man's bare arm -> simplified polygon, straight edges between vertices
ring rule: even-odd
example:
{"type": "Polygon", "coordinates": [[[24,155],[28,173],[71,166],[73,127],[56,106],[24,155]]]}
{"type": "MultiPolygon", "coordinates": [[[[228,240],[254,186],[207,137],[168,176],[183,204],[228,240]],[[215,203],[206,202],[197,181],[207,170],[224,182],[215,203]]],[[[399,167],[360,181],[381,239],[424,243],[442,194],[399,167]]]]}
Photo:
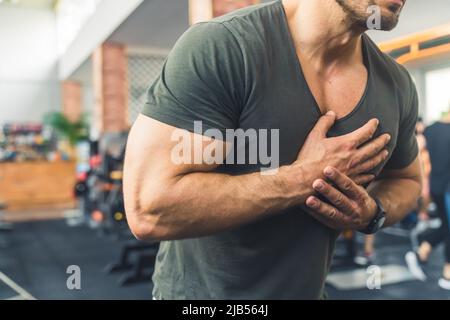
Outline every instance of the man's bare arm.
{"type": "MultiPolygon", "coordinates": [[[[141,115],[131,131],[126,152],[124,188],[127,216],[131,229],[138,238],[144,239],[151,238],[160,240],[171,239],[171,240],[210,234],[252,221],[257,217],[263,217],[271,212],[285,208],[308,194],[308,187],[300,185],[301,177],[297,177],[286,168],[282,168],[277,175],[262,175],[258,173],[239,176],[232,176],[211,172],[219,165],[195,164],[174,164],[171,158],[173,150],[177,142],[171,140],[172,133],[177,129],[141,115]]],[[[213,141],[207,137],[196,136],[203,141],[202,149],[212,143],[217,148],[227,149],[222,141],[213,141]]],[[[196,135],[189,133],[189,137],[193,140],[196,135]]],[[[302,175],[299,170],[296,175],[302,175]]]]}
{"type": "MultiPolygon", "coordinates": [[[[128,221],[133,232],[140,239],[172,240],[209,235],[251,222],[290,207],[303,203],[313,191],[311,185],[312,181],[320,175],[324,167],[330,163],[343,170],[359,183],[365,183],[374,177],[362,174],[369,171],[385,159],[384,149],[388,141],[386,135],[370,141],[378,125],[378,121],[372,121],[353,133],[339,138],[326,138],[326,132],[334,125],[335,117],[334,113],[323,116],[310,134],[300,153],[298,161],[289,166],[281,167],[276,174],[270,175],[258,173],[234,176],[212,172],[218,165],[184,163],[175,165],[171,155],[177,142],[171,139],[173,132],[178,129],[141,115],[130,132],[125,163],[124,190],[125,203],[128,221]],[[365,144],[363,148],[358,147],[365,144]]],[[[201,151],[212,142],[218,150],[227,148],[224,142],[202,137],[201,151]]],[[[194,134],[189,134],[190,139],[194,139],[194,134]]]]}
{"type": "Polygon", "coordinates": [[[373,196],[378,198],[382,202],[385,209],[388,214],[385,226],[390,226],[400,221],[418,205],[418,200],[421,194],[423,182],[419,155],[414,162],[405,169],[395,170],[385,170],[377,181],[372,184],[369,189],[369,193],[373,196]]]}

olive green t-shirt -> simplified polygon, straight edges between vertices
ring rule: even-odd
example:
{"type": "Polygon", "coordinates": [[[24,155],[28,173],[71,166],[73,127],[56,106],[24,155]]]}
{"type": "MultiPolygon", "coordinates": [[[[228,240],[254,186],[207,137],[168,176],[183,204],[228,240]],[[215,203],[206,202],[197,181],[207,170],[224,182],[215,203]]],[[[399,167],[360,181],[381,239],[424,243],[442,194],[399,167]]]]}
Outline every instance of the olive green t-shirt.
{"type": "MultiPolygon", "coordinates": [[[[293,164],[308,134],[321,116],[320,110],[304,78],[291,36],[283,6],[279,0],[246,8],[208,22],[194,25],[181,37],[169,55],[161,74],[149,90],[147,102],[142,114],[175,127],[194,131],[194,121],[201,121],[204,129],[279,129],[279,148],[280,166],[293,164]]],[[[163,242],[157,258],[154,276],[154,296],[158,299],[317,299],[321,297],[338,233],[317,222],[300,208],[296,207],[267,218],[210,236],[184,240],[163,242]]],[[[408,166],[418,154],[414,131],[418,110],[417,94],[411,78],[406,70],[380,51],[367,35],[363,35],[364,62],[369,73],[367,86],[363,96],[353,112],[338,121],[329,133],[333,137],[351,132],[375,117],[381,121],[377,135],[389,132],[393,136],[389,146],[391,158],[374,171],[378,174],[384,168],[398,169],[408,166]]],[[[226,164],[217,168],[219,172],[236,175],[259,171],[263,165],[259,160],[256,164],[226,164]]]]}

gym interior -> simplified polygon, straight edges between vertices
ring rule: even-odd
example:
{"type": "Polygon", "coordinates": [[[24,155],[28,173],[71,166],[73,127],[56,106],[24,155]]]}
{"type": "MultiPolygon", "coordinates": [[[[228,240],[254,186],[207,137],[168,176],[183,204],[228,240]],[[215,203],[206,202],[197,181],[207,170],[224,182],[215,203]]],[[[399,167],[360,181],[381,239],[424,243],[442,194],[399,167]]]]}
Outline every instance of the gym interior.
{"type": "MultiPolygon", "coordinates": [[[[152,277],[160,243],[156,240],[138,241],[130,230],[125,210],[123,191],[123,166],[128,133],[146,103],[148,88],[158,79],[168,56],[180,36],[194,24],[212,19],[244,7],[272,1],[242,0],[0,0],[0,37],[2,41],[0,56],[0,300],[118,300],[152,300],[152,277]]],[[[442,223],[432,198],[400,222],[371,236],[348,230],[340,232],[325,287],[327,298],[333,300],[450,299],[450,291],[439,285],[444,263],[444,245],[439,245],[429,255],[426,279],[418,279],[404,257],[420,247],[419,234],[441,228],[442,223]]],[[[380,49],[407,69],[418,89],[420,125],[425,128],[446,117],[450,109],[450,2],[446,0],[409,0],[406,4],[397,28],[390,32],[372,30],[366,32],[380,49]]]]}

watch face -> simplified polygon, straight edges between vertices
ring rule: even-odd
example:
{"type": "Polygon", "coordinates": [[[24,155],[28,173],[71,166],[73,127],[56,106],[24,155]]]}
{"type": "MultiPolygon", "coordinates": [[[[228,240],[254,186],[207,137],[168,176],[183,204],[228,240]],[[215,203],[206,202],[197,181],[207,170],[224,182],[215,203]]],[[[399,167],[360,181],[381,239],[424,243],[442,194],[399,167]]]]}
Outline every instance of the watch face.
{"type": "Polygon", "coordinates": [[[377,224],[377,228],[380,229],[384,226],[386,219],[386,217],[382,217],[378,222],[377,224]]]}

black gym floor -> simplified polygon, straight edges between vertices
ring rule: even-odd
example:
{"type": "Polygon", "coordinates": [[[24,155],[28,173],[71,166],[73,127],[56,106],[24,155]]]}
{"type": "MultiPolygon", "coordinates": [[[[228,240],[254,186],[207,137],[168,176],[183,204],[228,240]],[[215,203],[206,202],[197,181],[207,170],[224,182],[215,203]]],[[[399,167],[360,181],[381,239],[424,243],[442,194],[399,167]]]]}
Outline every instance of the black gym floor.
{"type": "MultiPolygon", "coordinates": [[[[95,232],[83,226],[75,227],[69,227],[65,220],[19,223],[15,224],[13,232],[9,233],[0,233],[0,271],[10,279],[18,286],[24,288],[32,297],[39,299],[151,299],[152,283],[145,283],[124,287],[118,284],[122,274],[113,275],[107,274],[104,270],[108,264],[119,257],[121,242],[110,237],[101,237],[95,232]],[[81,290],[68,290],[66,284],[67,279],[66,268],[71,265],[78,265],[81,269],[81,290]]],[[[380,290],[363,290],[340,291],[328,286],[328,292],[331,299],[450,299],[450,292],[442,290],[437,286],[442,260],[440,250],[433,254],[430,265],[431,279],[427,282],[410,281],[393,285],[385,286],[380,290]]],[[[409,246],[409,240],[382,234],[377,239],[378,254],[376,264],[404,264],[403,257],[409,246]]],[[[0,299],[10,299],[18,295],[12,290],[0,280],[0,299]]]]}
{"type": "MultiPolygon", "coordinates": [[[[37,299],[151,299],[152,283],[145,283],[122,288],[118,283],[122,274],[108,275],[104,270],[106,266],[117,258],[120,252],[121,242],[109,237],[101,237],[94,231],[86,227],[68,227],[64,219],[56,221],[50,221],[15,224],[13,232],[6,234],[0,234],[2,249],[0,249],[0,270],[18,285],[22,287],[37,299]],[[67,282],[68,275],[66,274],[67,266],[78,265],[81,270],[81,290],[67,290],[67,282]]],[[[0,299],[10,298],[17,294],[0,285],[0,299]]]]}

